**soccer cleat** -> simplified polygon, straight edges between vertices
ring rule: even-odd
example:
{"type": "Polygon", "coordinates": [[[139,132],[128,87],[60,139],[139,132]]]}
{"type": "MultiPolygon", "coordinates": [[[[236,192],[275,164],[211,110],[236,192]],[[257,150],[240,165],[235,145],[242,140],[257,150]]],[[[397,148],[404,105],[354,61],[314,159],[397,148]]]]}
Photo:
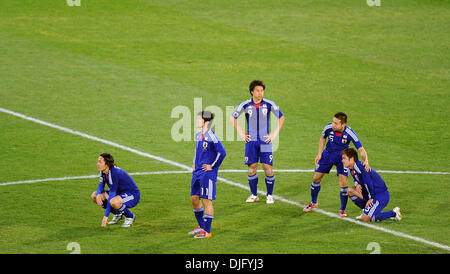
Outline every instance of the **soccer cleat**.
{"type": "Polygon", "coordinates": [[[134,214],[132,218],[125,218],[125,220],[122,226],[120,227],[130,227],[134,222],[136,217],[134,214]]]}
{"type": "Polygon", "coordinates": [[[307,206],[304,207],[303,212],[308,212],[312,211],[313,208],[318,208],[318,203],[314,203],[310,202],[307,206]]]}
{"type": "Polygon", "coordinates": [[[211,238],[212,234],[213,233],[207,233],[205,230],[201,229],[201,230],[198,234],[194,236],[194,238],[199,239],[211,238]]]}
{"type": "Polygon", "coordinates": [[[125,218],[124,214],[122,213],[118,214],[114,214],[114,215],[111,221],[107,223],[110,224],[117,224],[121,219],[125,218]]]}
{"type": "Polygon", "coordinates": [[[340,213],[339,217],[343,218],[347,217],[347,214],[345,210],[340,210],[340,213]]]}
{"type": "Polygon", "coordinates": [[[253,195],[250,195],[246,201],[248,203],[258,202],[259,200],[258,196],[256,196],[252,194],[253,195]]]}
{"type": "Polygon", "coordinates": [[[192,231],[188,232],[189,235],[195,235],[201,232],[203,229],[198,226],[192,231]]]}
{"type": "Polygon", "coordinates": [[[393,210],[396,214],[397,215],[393,218],[397,221],[400,221],[402,218],[402,214],[400,213],[400,209],[399,207],[395,207],[393,210]]]}
{"type": "Polygon", "coordinates": [[[273,204],[274,202],[273,196],[271,195],[267,195],[266,203],[269,204],[273,204]]]}
{"type": "Polygon", "coordinates": [[[355,219],[360,220],[362,218],[363,214],[360,215],[356,217],[355,218],[355,219]]]}

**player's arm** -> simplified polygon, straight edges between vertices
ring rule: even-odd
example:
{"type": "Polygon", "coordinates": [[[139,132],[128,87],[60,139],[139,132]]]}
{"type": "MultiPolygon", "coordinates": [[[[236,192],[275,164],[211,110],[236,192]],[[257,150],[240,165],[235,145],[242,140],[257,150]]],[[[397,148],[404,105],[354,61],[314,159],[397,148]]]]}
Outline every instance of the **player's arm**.
{"type": "Polygon", "coordinates": [[[230,120],[241,138],[246,142],[249,142],[250,140],[250,135],[246,134],[240,127],[238,123],[237,118],[231,117],[230,120]]]}
{"type": "Polygon", "coordinates": [[[326,141],[326,138],[322,136],[321,136],[319,140],[318,149],[318,153],[315,159],[315,165],[317,168],[318,164],[318,163],[321,158],[322,153],[324,149],[326,141]]]}
{"type": "Polygon", "coordinates": [[[214,143],[214,151],[216,152],[216,156],[214,160],[210,165],[204,164],[202,167],[203,171],[209,171],[214,169],[218,169],[222,163],[226,155],[226,152],[221,142],[219,141],[216,143],[214,143]]]}
{"type": "Polygon", "coordinates": [[[111,206],[112,208],[110,201],[112,198],[116,196],[118,185],[118,176],[114,176],[112,181],[112,185],[110,188],[110,190],[106,208],[105,211],[104,216],[102,220],[102,225],[104,228],[107,224],[108,218],[110,214],[111,210],[111,206]]]}
{"type": "Polygon", "coordinates": [[[368,193],[369,200],[368,201],[366,205],[367,206],[372,206],[373,204],[373,199],[375,196],[374,187],[373,182],[369,174],[363,167],[364,166],[360,166],[359,169],[361,173],[360,174],[361,178],[362,176],[362,180],[361,180],[363,184],[362,187],[365,187],[368,193]]]}
{"type": "Polygon", "coordinates": [[[103,203],[103,199],[101,194],[104,192],[105,192],[104,187],[105,184],[102,182],[100,182],[98,186],[96,200],[96,202],[100,207],[103,203]]]}
{"type": "Polygon", "coordinates": [[[269,143],[273,141],[278,135],[284,123],[285,119],[285,117],[283,116],[281,116],[278,121],[278,124],[274,131],[269,135],[267,136],[263,136],[267,138],[265,141],[267,143],[269,143]]]}
{"type": "Polygon", "coordinates": [[[368,162],[368,158],[367,153],[364,148],[364,147],[361,146],[358,150],[360,153],[361,157],[363,161],[364,166],[366,171],[370,171],[370,166],[368,162]]]}

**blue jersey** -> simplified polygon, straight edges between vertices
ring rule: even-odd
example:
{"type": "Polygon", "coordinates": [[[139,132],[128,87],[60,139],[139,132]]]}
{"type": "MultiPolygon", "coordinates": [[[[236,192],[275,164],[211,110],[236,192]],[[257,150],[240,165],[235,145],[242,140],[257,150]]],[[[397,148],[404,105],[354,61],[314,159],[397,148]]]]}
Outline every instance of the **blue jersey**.
{"type": "Polygon", "coordinates": [[[236,119],[243,113],[245,112],[245,114],[247,125],[247,134],[250,135],[250,141],[256,141],[260,140],[264,141],[264,136],[269,135],[270,131],[270,125],[269,127],[270,117],[270,113],[273,113],[277,118],[281,118],[283,114],[277,105],[272,101],[264,99],[258,104],[253,103],[253,97],[239,104],[232,114],[232,117],[236,119]]]}
{"type": "Polygon", "coordinates": [[[368,199],[375,199],[376,195],[384,192],[388,190],[387,186],[381,176],[373,169],[368,172],[366,171],[364,166],[361,161],[357,161],[354,166],[354,168],[351,172],[354,181],[362,186],[363,190],[367,191],[368,199]]]}
{"type": "Polygon", "coordinates": [[[209,128],[203,135],[200,131],[195,134],[196,146],[195,154],[193,162],[195,166],[194,174],[203,173],[202,166],[204,163],[212,166],[213,171],[217,172],[219,167],[223,161],[226,155],[226,152],[222,144],[216,134],[209,128]]]}
{"type": "Polygon", "coordinates": [[[104,216],[108,217],[110,213],[111,209],[110,200],[117,195],[124,193],[139,193],[139,190],[136,184],[129,174],[123,170],[115,166],[110,169],[108,174],[104,174],[103,172],[100,172],[100,179],[97,194],[101,194],[101,193],[105,192],[104,186],[107,184],[109,188],[109,196],[104,216]]]}
{"type": "Polygon", "coordinates": [[[328,137],[328,141],[326,145],[326,150],[332,152],[339,151],[339,152],[349,147],[350,141],[354,144],[358,150],[362,145],[358,138],[356,134],[349,126],[345,126],[344,130],[343,132],[333,131],[331,122],[324,126],[322,134],[323,139],[328,137]]]}

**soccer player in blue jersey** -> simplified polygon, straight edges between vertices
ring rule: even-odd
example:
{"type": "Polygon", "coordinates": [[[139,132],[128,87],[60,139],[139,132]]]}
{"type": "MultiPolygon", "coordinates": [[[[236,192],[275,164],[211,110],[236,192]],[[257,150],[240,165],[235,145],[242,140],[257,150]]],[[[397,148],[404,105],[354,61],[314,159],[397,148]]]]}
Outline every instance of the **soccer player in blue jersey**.
{"type": "Polygon", "coordinates": [[[302,210],[305,212],[309,212],[314,208],[318,207],[317,199],[321,186],[321,181],[324,175],[330,172],[333,165],[336,167],[341,189],[340,194],[341,205],[340,212],[340,217],[346,217],[347,215],[346,211],[345,211],[348,199],[348,169],[343,166],[342,161],[342,157],[340,152],[344,149],[349,147],[351,141],[361,154],[364,164],[366,170],[370,170],[367,154],[356,134],[347,124],[347,116],[344,112],[339,112],[334,115],[332,122],[325,125],[319,143],[318,153],[315,159],[315,163],[316,167],[311,186],[311,202],[302,210]],[[326,144],[326,138],[328,138],[328,142],[326,144]]]}
{"type": "Polygon", "coordinates": [[[382,212],[389,202],[390,196],[387,186],[382,178],[374,169],[366,170],[362,162],[358,161],[358,155],[355,149],[351,148],[346,148],[341,152],[342,156],[342,162],[345,167],[350,169],[354,181],[363,189],[367,192],[368,198],[360,220],[367,222],[381,221],[390,218],[400,221],[402,217],[399,207],[396,207],[391,211],[382,212]]]}
{"type": "Polygon", "coordinates": [[[129,174],[115,165],[113,156],[108,153],[103,153],[98,157],[97,164],[97,168],[100,172],[100,179],[97,191],[94,191],[91,196],[92,201],[105,209],[104,216],[102,220],[102,226],[104,227],[108,224],[117,224],[121,219],[126,218],[122,226],[123,227],[129,227],[135,222],[135,215],[128,209],[134,207],[139,203],[140,197],[140,192],[136,184],[129,174]],[[113,219],[108,223],[108,218],[111,212],[115,213],[113,219]],[[104,188],[106,183],[109,187],[109,191],[104,188]]]}
{"type": "Polygon", "coordinates": [[[273,170],[273,159],[272,142],[278,135],[285,120],[283,114],[279,108],[274,102],[264,98],[265,86],[264,82],[259,80],[253,80],[248,87],[252,98],[240,103],[232,114],[231,120],[240,137],[245,141],[245,150],[244,161],[248,168],[248,178],[251,194],[246,201],[247,203],[258,202],[259,200],[257,192],[258,179],[257,170],[259,160],[262,164],[265,174],[265,179],[267,191],[266,203],[270,204],[274,203],[273,192],[275,182],[275,178],[273,170]],[[269,125],[271,112],[279,119],[277,128],[271,133],[269,125]],[[244,112],[247,126],[245,134],[238,124],[237,119],[244,112]]]}
{"type": "Polygon", "coordinates": [[[195,134],[196,145],[195,154],[193,162],[193,173],[191,183],[191,200],[193,207],[194,214],[197,220],[198,226],[188,234],[195,235],[194,238],[209,238],[212,236],[211,227],[214,215],[214,210],[212,201],[216,199],[216,183],[218,174],[218,170],[226,155],[226,151],[216,134],[210,129],[214,115],[209,111],[201,111],[198,115],[196,121],[196,126],[201,129],[195,134]]]}

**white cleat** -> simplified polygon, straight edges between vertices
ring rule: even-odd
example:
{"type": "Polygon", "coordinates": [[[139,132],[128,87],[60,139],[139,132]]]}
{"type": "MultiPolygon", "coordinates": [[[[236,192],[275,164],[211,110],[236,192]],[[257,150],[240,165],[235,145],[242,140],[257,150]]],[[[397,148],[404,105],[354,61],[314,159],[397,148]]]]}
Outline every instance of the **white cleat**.
{"type": "Polygon", "coordinates": [[[115,214],[110,222],[107,223],[109,224],[117,224],[121,219],[125,218],[124,214],[122,213],[120,214],[115,214]]]}
{"type": "Polygon", "coordinates": [[[256,196],[252,194],[253,195],[250,195],[246,201],[248,203],[258,202],[259,200],[258,196],[256,196]]]}
{"type": "Polygon", "coordinates": [[[269,204],[273,204],[274,202],[273,196],[271,195],[267,195],[266,203],[269,204]]]}
{"type": "Polygon", "coordinates": [[[393,210],[396,214],[397,215],[393,218],[397,221],[401,221],[402,217],[402,214],[400,213],[400,209],[399,207],[395,207],[393,210]]]}
{"type": "Polygon", "coordinates": [[[122,226],[120,227],[130,227],[134,222],[136,217],[134,214],[132,218],[126,218],[122,226]]]}

